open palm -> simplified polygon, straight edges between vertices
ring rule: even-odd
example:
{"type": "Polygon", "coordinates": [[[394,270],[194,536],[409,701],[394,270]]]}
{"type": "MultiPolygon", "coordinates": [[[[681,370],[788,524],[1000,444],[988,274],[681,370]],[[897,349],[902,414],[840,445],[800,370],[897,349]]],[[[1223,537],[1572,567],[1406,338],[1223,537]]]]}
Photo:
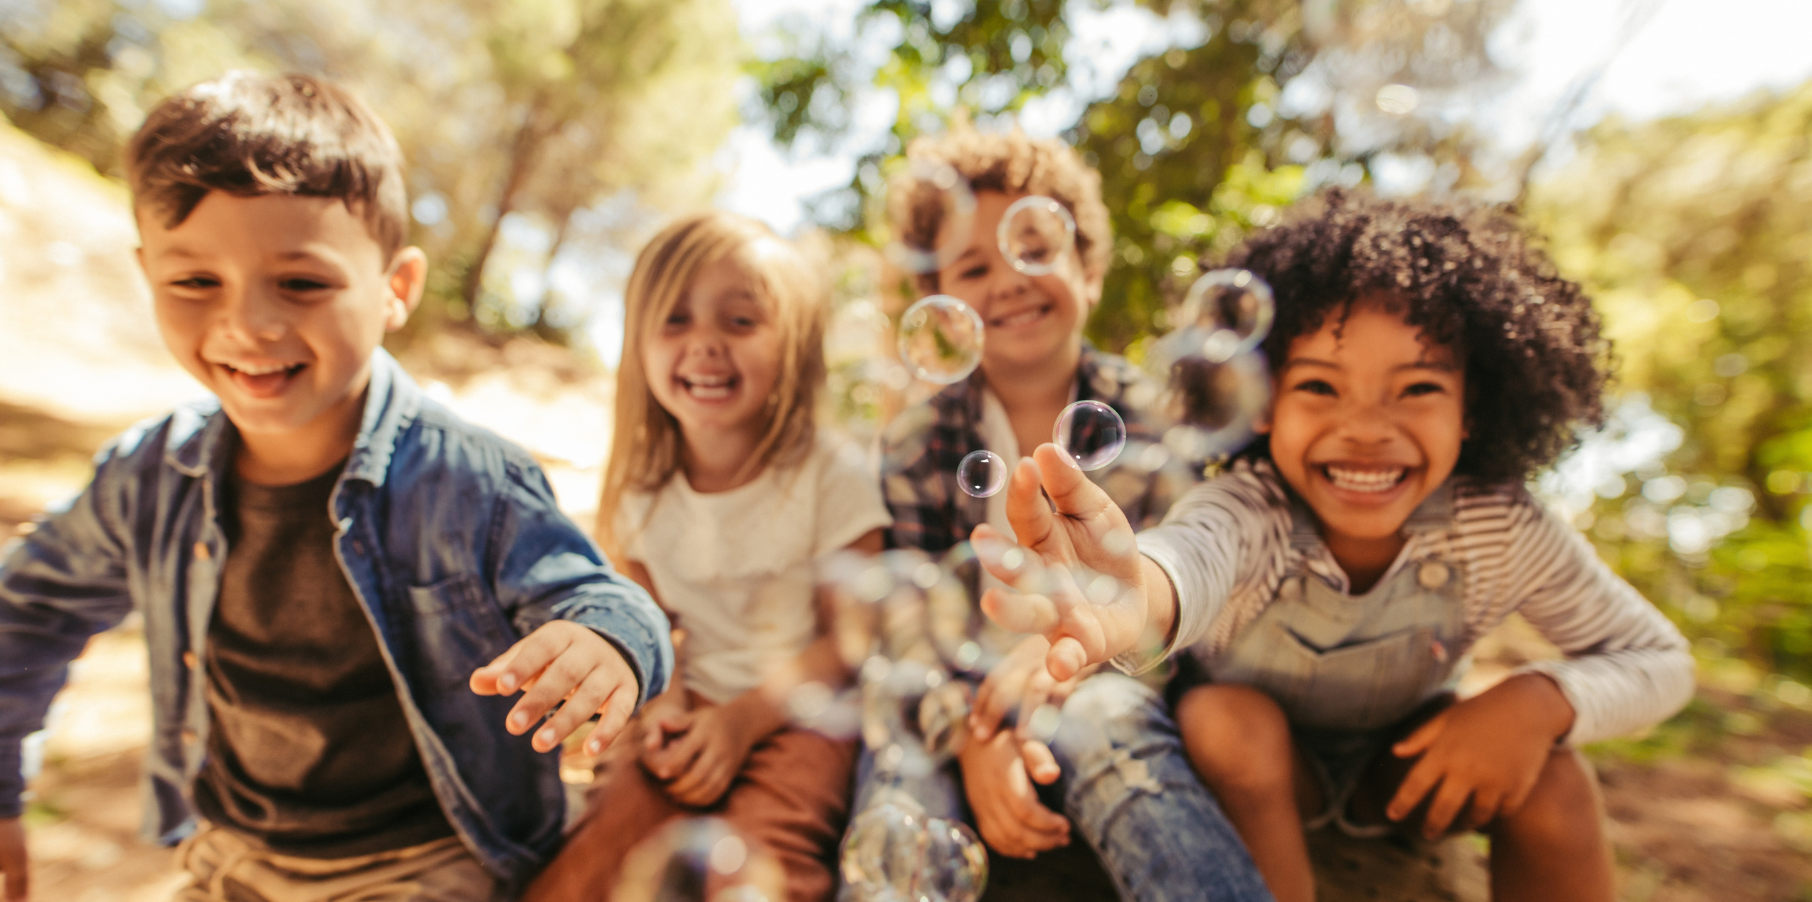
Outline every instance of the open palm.
{"type": "Polygon", "coordinates": [[[1012,475],[1006,504],[1008,518],[1021,543],[1017,546],[986,524],[975,529],[972,541],[983,566],[1012,590],[990,589],[981,600],[984,611],[1001,626],[1014,632],[1043,634],[1052,644],[1045,663],[1053,678],[1065,681],[1087,666],[1106,661],[1136,646],[1146,628],[1147,612],[1143,567],[1125,514],[1053,444],[1040,445],[1030,461],[1022,460],[1012,475]]]}

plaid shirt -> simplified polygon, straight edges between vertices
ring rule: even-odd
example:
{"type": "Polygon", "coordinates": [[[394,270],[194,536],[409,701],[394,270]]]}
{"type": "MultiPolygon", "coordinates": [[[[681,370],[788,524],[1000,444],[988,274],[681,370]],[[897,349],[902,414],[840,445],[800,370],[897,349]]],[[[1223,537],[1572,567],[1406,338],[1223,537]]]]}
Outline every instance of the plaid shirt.
{"type": "MultiPolygon", "coordinates": [[[[894,521],[887,533],[888,548],[919,548],[936,555],[968,539],[974,527],[986,521],[988,499],[969,496],[957,486],[958,465],[968,453],[986,448],[980,432],[984,378],[979,369],[974,375],[939,392],[924,403],[904,411],[891,422],[881,437],[881,478],[884,498],[894,521]]],[[[1084,342],[1078,367],[1078,400],[1096,400],[1110,405],[1127,424],[1127,444],[1113,463],[1087,474],[1123,509],[1135,531],[1158,524],[1174,500],[1201,478],[1203,467],[1180,460],[1163,445],[1155,420],[1127,399],[1130,390],[1149,379],[1121,357],[1100,353],[1084,342]]]]}

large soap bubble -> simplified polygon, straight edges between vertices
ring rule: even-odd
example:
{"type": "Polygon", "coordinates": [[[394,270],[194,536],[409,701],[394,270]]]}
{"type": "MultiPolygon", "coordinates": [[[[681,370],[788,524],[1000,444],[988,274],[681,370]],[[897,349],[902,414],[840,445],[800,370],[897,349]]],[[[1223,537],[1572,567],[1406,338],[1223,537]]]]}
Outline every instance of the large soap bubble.
{"type": "Polygon", "coordinates": [[[1054,271],[1064,255],[1074,247],[1076,225],[1073,218],[1063,203],[1048,197],[1034,195],[1018,199],[1004,212],[997,229],[997,241],[1001,254],[1014,269],[1029,275],[1044,275],[1054,271]]]}
{"type": "Polygon", "coordinates": [[[975,311],[959,299],[945,295],[931,295],[913,304],[902,316],[899,327],[898,346],[902,360],[919,379],[938,384],[952,384],[967,378],[981,362],[984,339],[984,323],[975,311]]]}
{"type": "Polygon", "coordinates": [[[1118,457],[1126,442],[1126,427],[1124,421],[1112,407],[1097,401],[1079,401],[1069,405],[1060,415],[1054,427],[1053,442],[1083,470],[1095,470],[1106,466],[1118,457]]]}
{"type": "Polygon", "coordinates": [[[894,180],[889,190],[898,194],[889,198],[890,204],[905,211],[895,219],[910,223],[906,234],[887,245],[885,255],[891,263],[913,274],[933,273],[952,263],[967,247],[971,237],[976,201],[967,181],[949,164],[915,159],[904,177],[894,180]],[[936,223],[934,232],[929,226],[936,223]]]}
{"type": "Polygon", "coordinates": [[[1174,319],[1177,340],[1199,342],[1199,349],[1185,350],[1181,356],[1202,358],[1214,363],[1225,362],[1238,354],[1256,348],[1268,333],[1275,314],[1275,304],[1271,288],[1263,279],[1244,269],[1217,269],[1204,274],[1194,282],[1174,319]]]}

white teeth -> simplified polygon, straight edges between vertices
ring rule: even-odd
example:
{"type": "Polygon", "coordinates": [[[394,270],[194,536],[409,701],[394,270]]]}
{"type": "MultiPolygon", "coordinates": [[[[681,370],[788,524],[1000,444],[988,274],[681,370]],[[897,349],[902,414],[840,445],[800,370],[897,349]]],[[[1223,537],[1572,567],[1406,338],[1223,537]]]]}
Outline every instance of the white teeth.
{"type": "Polygon", "coordinates": [[[262,376],[286,371],[297,365],[252,366],[241,365],[223,364],[236,371],[249,376],[262,376]]]}
{"type": "Polygon", "coordinates": [[[679,380],[683,389],[693,397],[700,400],[721,400],[729,397],[735,380],[731,377],[701,377],[697,378],[683,378],[679,380]]]}
{"type": "Polygon", "coordinates": [[[1400,483],[1407,474],[1407,468],[1357,470],[1325,465],[1322,470],[1337,487],[1352,491],[1376,493],[1386,491],[1400,483]]]}
{"type": "Polygon", "coordinates": [[[992,323],[997,327],[1012,327],[1031,322],[1043,315],[1044,307],[1036,307],[1007,317],[997,319],[992,323]]]}

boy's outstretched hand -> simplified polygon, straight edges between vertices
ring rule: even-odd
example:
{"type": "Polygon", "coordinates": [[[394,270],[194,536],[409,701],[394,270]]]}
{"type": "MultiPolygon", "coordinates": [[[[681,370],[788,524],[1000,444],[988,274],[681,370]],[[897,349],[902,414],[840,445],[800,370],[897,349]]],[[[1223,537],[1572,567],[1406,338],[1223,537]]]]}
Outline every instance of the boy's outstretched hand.
{"type": "Polygon", "coordinates": [[[1169,584],[1157,567],[1140,556],[1131,527],[1122,511],[1053,444],[1039,445],[1030,461],[1022,460],[1011,476],[1006,507],[1009,520],[1023,547],[1014,545],[986,524],[976,527],[971,542],[985,568],[1016,591],[989,590],[982,598],[982,609],[1001,626],[1014,632],[1043,634],[1052,644],[1045,663],[1054,680],[1066,681],[1091,664],[1099,664],[1135,647],[1149,628],[1165,635],[1174,616],[1174,603],[1148,604],[1147,586],[1155,582],[1168,600],[1169,584]]]}
{"type": "Polygon", "coordinates": [[[1514,815],[1529,797],[1558,739],[1571,729],[1575,711],[1555,683],[1540,674],[1524,673],[1510,678],[1478,696],[1457,703],[1438,714],[1391,748],[1394,755],[1405,759],[1419,756],[1386,808],[1386,815],[1395,822],[1410,816],[1426,796],[1430,800],[1423,821],[1423,833],[1430,841],[1446,833],[1450,825],[1479,829],[1501,816],[1514,815]],[[1467,811],[1464,824],[1453,824],[1463,809],[1467,811]]]}
{"type": "Polygon", "coordinates": [[[551,751],[595,714],[601,718],[586,742],[586,752],[595,755],[601,753],[624,727],[635,708],[639,695],[638,678],[617,649],[594,631],[575,622],[556,620],[543,625],[485,666],[473,672],[468,685],[476,694],[508,696],[520,690],[525,693],[506,718],[505,727],[513,735],[522,735],[564,700],[560,710],[537,730],[530,744],[538,752],[551,751]]]}

